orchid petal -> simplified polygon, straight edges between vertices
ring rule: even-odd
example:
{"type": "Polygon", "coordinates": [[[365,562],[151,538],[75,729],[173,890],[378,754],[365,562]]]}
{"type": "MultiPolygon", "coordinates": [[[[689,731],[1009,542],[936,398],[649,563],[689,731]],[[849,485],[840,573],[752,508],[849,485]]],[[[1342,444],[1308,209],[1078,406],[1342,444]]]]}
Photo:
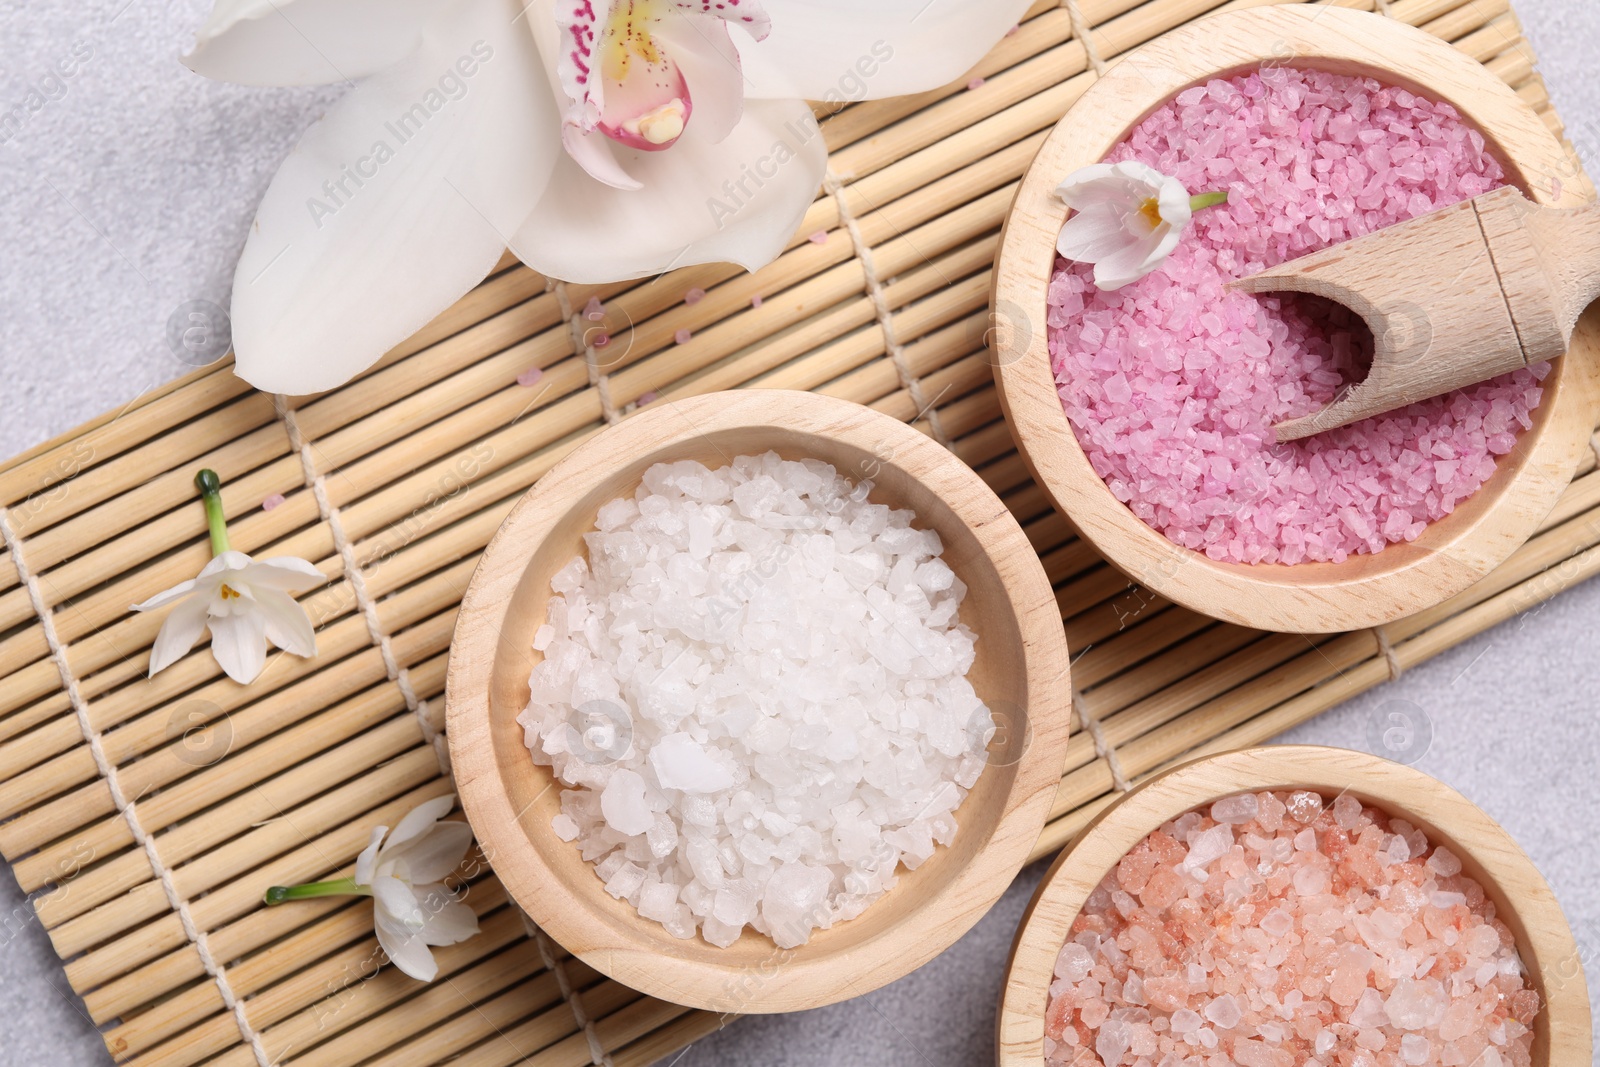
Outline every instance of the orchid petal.
{"type": "Polygon", "coordinates": [[[612,140],[597,130],[587,131],[576,125],[568,124],[562,129],[562,140],[568,156],[580,165],[589,176],[610,187],[627,191],[642,189],[642,184],[623,169],[618,161],[612,140]]]}
{"type": "Polygon", "coordinates": [[[189,652],[205,630],[208,622],[207,605],[205,599],[195,598],[176,606],[164,621],[151,649],[148,676],[152,676],[189,652]]]}
{"type": "Polygon", "coordinates": [[[443,885],[422,885],[414,887],[426,920],[421,936],[426,944],[432,946],[444,946],[459,943],[479,933],[478,919],[472,908],[460,901],[443,885]]]}
{"type": "Polygon", "coordinates": [[[411,931],[420,931],[426,921],[421,908],[409,884],[397,877],[380,873],[374,877],[371,889],[380,914],[386,916],[401,927],[411,931]]]}
{"type": "Polygon", "coordinates": [[[1027,0],[763,0],[772,20],[772,34],[758,45],[736,34],[734,39],[744,60],[747,100],[801,98],[836,104],[920,92],[942,86],[970,70],[1019,20],[1032,3],[1027,0]]]}
{"type": "Polygon", "coordinates": [[[744,84],[739,53],[726,26],[701,24],[705,21],[681,16],[663,20],[657,34],[682,71],[693,100],[692,122],[699,125],[701,137],[712,143],[722,142],[735,128],[743,114],[744,84]]]}
{"type": "Polygon", "coordinates": [[[456,869],[473,841],[472,829],[465,823],[450,821],[435,824],[424,834],[403,844],[397,849],[392,846],[385,853],[386,860],[391,858],[399,865],[403,865],[405,878],[412,883],[427,883],[439,881],[456,869]]]}
{"type": "Polygon", "coordinates": [[[816,194],[826,165],[826,149],[808,106],[798,101],[755,101],[748,104],[741,122],[727,139],[715,145],[693,124],[670,152],[649,153],[620,149],[617,154],[645,187],[633,193],[598,186],[574,161],[561,160],[542,200],[511,241],[513,252],[537,271],[575,283],[603,283],[647,276],[690,264],[731,261],[753,270],[775,259],[799,225],[816,194]]]}
{"type": "Polygon", "coordinates": [[[238,614],[214,615],[209,618],[209,625],[212,635],[211,647],[214,658],[230,678],[241,684],[249,684],[259,676],[264,667],[266,647],[265,621],[257,611],[247,611],[238,614]]]}
{"type": "Polygon", "coordinates": [[[298,656],[309,658],[316,655],[316,643],[314,629],[305,611],[288,595],[274,590],[257,588],[257,603],[263,619],[266,639],[278,648],[298,656]]]}
{"type": "Polygon", "coordinates": [[[249,85],[308,85],[347,81],[363,77],[398,62],[419,47],[426,24],[449,6],[441,0],[217,0],[207,21],[197,30],[195,46],[182,60],[193,71],[209,78],[249,85]]]}
{"type": "Polygon", "coordinates": [[[1170,235],[1155,231],[1150,236],[1133,241],[1095,264],[1094,276],[1097,287],[1105,291],[1115,291],[1144,277],[1164,257],[1164,253],[1157,256],[1163,238],[1170,235]]]}
{"type": "Polygon", "coordinates": [[[418,52],[347,93],[304,137],[279,170],[262,203],[235,274],[232,315],[238,374],[262,390],[301,393],[335,387],[365,368],[472,288],[497,263],[506,241],[540,197],[554,163],[559,119],[538,54],[512,0],[466,0],[449,18],[436,22],[418,52]]]}
{"type": "Polygon", "coordinates": [[[407,842],[430,830],[454,808],[456,797],[452,794],[447,794],[429,800],[415,807],[403,817],[389,838],[387,851],[407,842]]]}
{"type": "Polygon", "coordinates": [[[146,611],[156,609],[188,596],[195,591],[198,581],[192,578],[139,603],[132,605],[131,610],[138,611],[146,611]]]}
{"type": "Polygon", "coordinates": [[[1122,212],[1108,206],[1097,206],[1076,212],[1064,225],[1058,238],[1057,249],[1060,254],[1075,261],[1094,262],[1122,248],[1130,240],[1122,212]]]}
{"type": "Polygon", "coordinates": [[[388,830],[387,826],[380,825],[373,828],[370,835],[368,844],[358,856],[355,868],[354,880],[357,885],[370,886],[374,878],[378,853],[384,837],[388,830]]]}

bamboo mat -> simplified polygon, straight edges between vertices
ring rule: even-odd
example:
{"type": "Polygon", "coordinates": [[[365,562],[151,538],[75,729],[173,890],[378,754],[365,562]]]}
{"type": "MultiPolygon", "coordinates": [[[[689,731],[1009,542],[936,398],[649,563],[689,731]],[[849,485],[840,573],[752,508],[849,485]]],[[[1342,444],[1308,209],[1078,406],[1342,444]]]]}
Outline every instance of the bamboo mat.
{"type": "MultiPolygon", "coordinates": [[[[1131,586],[1076,537],[1028,477],[1002,421],[984,348],[990,271],[999,227],[1018,178],[1049,130],[1108,61],[1185,20],[1271,0],[1077,0],[1081,6],[1040,3],[977,69],[984,82],[845,109],[823,121],[833,175],[785,255],[758,274],[702,266],[649,282],[595,288],[552,283],[512,261],[361,379],[329,394],[288,402],[251,391],[221,362],[0,467],[0,845],[116,1059],[139,1064],[424,1064],[646,1065],[728,1022],[651,999],[603,978],[528,927],[487,870],[474,869],[468,900],[481,916],[483,935],[439,952],[442,979],[425,987],[378,963],[366,901],[322,900],[265,910],[262,890],[345,871],[372,827],[452,787],[441,771],[444,672],[455,609],[481,550],[517,497],[578,442],[641,403],[736,386],[805,388],[847,398],[913,422],[975,467],[1021,520],[1056,586],[1089,729],[1074,735],[1053,815],[1034,855],[1053,853],[1115,796],[1118,778],[1134,780],[1180,758],[1262,741],[1555,594],[1600,570],[1600,475],[1591,456],[1538,537],[1486,580],[1441,607],[1387,629],[1309,639],[1220,626],[1131,586]],[[221,472],[235,548],[317,560],[329,582],[303,599],[320,622],[317,658],[276,657],[257,684],[236,687],[200,652],[145,681],[149,645],[162,619],[127,607],[196,573],[210,554],[191,479],[201,465],[221,472]],[[604,301],[608,318],[597,326],[582,314],[592,296],[604,301]],[[531,388],[514,381],[535,366],[543,377],[531,388]],[[682,297],[693,286],[709,294],[691,307],[682,297]]],[[[1483,61],[1561,130],[1507,0],[1376,0],[1390,16],[1424,27],[1483,61]]]]}

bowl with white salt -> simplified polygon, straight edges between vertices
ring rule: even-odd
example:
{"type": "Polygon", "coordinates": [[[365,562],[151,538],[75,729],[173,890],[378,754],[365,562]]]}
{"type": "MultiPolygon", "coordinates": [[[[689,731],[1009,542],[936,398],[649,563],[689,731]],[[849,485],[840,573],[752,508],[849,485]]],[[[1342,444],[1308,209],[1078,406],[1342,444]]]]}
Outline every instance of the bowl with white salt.
{"type": "Polygon", "coordinates": [[[952,943],[989,909],[1025,861],[1051,809],[1071,718],[1067,649],[1052,589],[1023,531],[993,492],[958,458],[902,422],[857,405],[809,393],[749,390],[661,403],[599,433],[555,466],[513,509],[486,551],[462,604],[450,660],[447,702],[449,743],[462,806],[506,891],[553,940],[616,981],[671,1002],[725,1013],[802,1010],[862,994],[908,973],[952,943]]]}
{"type": "Polygon", "coordinates": [[[1545,523],[1584,455],[1600,395],[1600,340],[1591,317],[1564,358],[1300,441],[1277,443],[1274,425],[1317,410],[1366,374],[1372,334],[1353,312],[1309,297],[1231,291],[1228,282],[1509,184],[1546,206],[1577,207],[1594,191],[1557,136],[1498,76],[1457,48],[1396,19],[1320,5],[1276,5],[1199,19],[1140,47],[1096,81],[1048,138],[1018,190],[995,271],[996,381],[1019,450],[1050,497],[1110,562],[1153,592],[1205,614],[1258,629],[1326,634],[1382,625],[1443,603],[1503,562],[1545,523]],[[1089,266],[1059,257],[1056,243],[1070,214],[1056,187],[1082,168],[1103,162],[1146,166],[1198,193],[1226,192],[1227,201],[1198,211],[1164,263],[1136,282],[1102,290],[1089,266]]]}
{"type": "Polygon", "coordinates": [[[1411,768],[1358,752],[1314,746],[1272,746],[1203,757],[1148,780],[1104,812],[1060,855],[1037,889],[1016,939],[1000,1006],[999,1067],[1121,1067],[1142,1063],[1189,1067],[1225,1062],[1251,1067],[1302,1067],[1306,1065],[1536,1067],[1590,1063],[1592,1045],[1589,1001],[1577,945],[1549,886],[1501,826],[1453,789],[1411,768]]]}

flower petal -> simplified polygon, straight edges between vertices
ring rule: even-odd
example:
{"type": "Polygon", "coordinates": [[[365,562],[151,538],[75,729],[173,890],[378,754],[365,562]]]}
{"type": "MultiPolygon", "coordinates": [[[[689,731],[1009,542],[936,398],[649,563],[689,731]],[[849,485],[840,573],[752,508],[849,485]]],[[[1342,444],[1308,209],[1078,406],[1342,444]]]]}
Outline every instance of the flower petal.
{"type": "Polygon", "coordinates": [[[428,831],[454,808],[456,797],[452,794],[447,794],[421,803],[405,815],[395,828],[388,841],[386,853],[428,831]]]}
{"type": "Polygon", "coordinates": [[[239,684],[249,684],[259,676],[265,664],[266,642],[264,618],[257,611],[251,610],[234,614],[211,616],[208,620],[212,635],[211,647],[213,655],[226,674],[239,684]]]}
{"type": "Polygon", "coordinates": [[[285,556],[264,559],[251,565],[242,579],[245,583],[258,588],[274,589],[285,592],[298,592],[326,581],[326,576],[314,565],[303,559],[285,556]]]}
{"type": "Polygon", "coordinates": [[[249,85],[313,85],[358,79],[398,62],[420,46],[425,24],[449,6],[441,0],[217,0],[208,19],[197,32],[195,46],[182,60],[191,70],[209,78],[249,85]]]}
{"type": "Polygon", "coordinates": [[[776,258],[798,226],[817,191],[826,165],[826,149],[808,106],[798,101],[751,101],[734,132],[722,143],[710,143],[694,123],[670,151],[654,153],[618,150],[627,168],[645,187],[635,193],[613,190],[597,184],[573,161],[562,159],[542,200],[511,241],[512,250],[534,270],[575,283],[602,283],[652,275],[677,267],[730,260],[752,270],[776,258]]]}
{"type": "Polygon", "coordinates": [[[357,885],[372,886],[375,873],[377,857],[381,843],[388,830],[387,826],[380,825],[373,828],[370,835],[368,844],[357,857],[354,878],[357,885]]]}
{"type": "Polygon", "coordinates": [[[437,976],[438,967],[420,931],[411,929],[386,915],[383,906],[375,901],[374,924],[378,941],[391,963],[408,976],[420,981],[431,981],[437,976]]]}
{"type": "Polygon", "coordinates": [[[385,861],[395,861],[398,870],[403,867],[404,877],[415,885],[440,881],[456,869],[473,841],[472,829],[464,822],[445,821],[434,824],[428,831],[396,847],[385,850],[385,861]]]}
{"type": "Polygon", "coordinates": [[[1165,258],[1165,254],[1158,254],[1163,240],[1171,235],[1159,228],[1146,237],[1130,240],[1127,245],[1096,263],[1094,275],[1096,286],[1104,291],[1114,291],[1139,280],[1156,268],[1165,258]]]}
{"type": "Polygon", "coordinates": [[[1138,240],[1127,228],[1124,215],[1111,205],[1097,205],[1073,214],[1063,227],[1058,238],[1057,249],[1060,254],[1075,261],[1093,263],[1138,240]]]}
{"type": "Polygon", "coordinates": [[[190,651],[205,629],[208,621],[207,602],[201,598],[194,598],[176,606],[165,620],[152,646],[148,675],[152,676],[190,651]]]}
{"type": "Polygon", "coordinates": [[[772,33],[759,45],[739,34],[733,37],[744,61],[747,98],[803,98],[838,105],[854,100],[877,99],[940,87],[968,71],[1016,24],[1032,3],[1028,0],[764,0],[772,22],[772,33]]]}
{"type": "Polygon", "coordinates": [[[539,198],[555,161],[559,122],[546,74],[513,0],[468,0],[430,31],[423,48],[345,95],[304,137],[277,173],[261,205],[235,274],[232,315],[238,374],[267,391],[302,393],[335,387],[364,369],[474,286],[497,262],[506,241],[539,198]]]}
{"type": "Polygon", "coordinates": [[[426,921],[419,903],[410,885],[395,876],[378,873],[370,886],[380,914],[407,930],[420,931],[426,921]]]}
{"type": "Polygon", "coordinates": [[[266,639],[278,648],[298,656],[309,658],[316,655],[316,640],[313,626],[305,610],[291,597],[278,591],[258,588],[256,592],[258,607],[264,621],[266,639]]]}
{"type": "Polygon", "coordinates": [[[744,86],[740,56],[726,25],[709,24],[693,17],[675,16],[664,19],[656,33],[680,69],[689,88],[694,105],[691,122],[701,127],[700,134],[710,143],[719,143],[735,129],[743,112],[744,86]]]}
{"type": "Polygon", "coordinates": [[[252,558],[243,552],[230,549],[213,557],[201,571],[199,578],[205,579],[229,570],[242,570],[251,566],[253,562],[252,558]]]}
{"type": "Polygon", "coordinates": [[[422,938],[428,946],[441,946],[456,944],[479,933],[478,919],[471,907],[460,901],[443,885],[417,885],[414,890],[420,901],[425,920],[422,938]]]}
{"type": "Polygon", "coordinates": [[[161,607],[190,595],[195,589],[198,581],[191,579],[160,593],[153,597],[131,606],[131,611],[147,611],[161,607]]]}

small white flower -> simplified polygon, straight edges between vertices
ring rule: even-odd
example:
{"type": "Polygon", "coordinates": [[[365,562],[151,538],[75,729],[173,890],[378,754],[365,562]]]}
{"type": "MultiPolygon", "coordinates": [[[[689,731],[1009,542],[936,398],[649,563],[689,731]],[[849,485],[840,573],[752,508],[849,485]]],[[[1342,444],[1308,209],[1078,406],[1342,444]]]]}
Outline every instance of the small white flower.
{"type": "Polygon", "coordinates": [[[1093,264],[1095,284],[1103,291],[1114,291],[1140,279],[1158,268],[1177,245],[1195,210],[1225,202],[1227,193],[1212,193],[1193,198],[1179,181],[1142,163],[1127,161],[1115,164],[1096,164],[1081,169],[1065,179],[1056,193],[1074,212],[1061,230],[1056,248],[1067,259],[1093,264]]]}
{"type": "Polygon", "coordinates": [[[374,899],[374,928],[380,946],[391,962],[410,978],[430,982],[439,972],[429,946],[444,946],[464,941],[480,932],[476,914],[442,883],[457,867],[474,839],[467,823],[440,821],[453,809],[456,797],[449,794],[423,803],[404,816],[391,833],[386,825],[373,828],[368,846],[358,855],[354,876],[323,882],[268,889],[263,902],[272,906],[293,900],[333,896],[366,895],[374,899]]]}
{"type": "Polygon", "coordinates": [[[152,646],[148,675],[152,676],[190,651],[203,632],[210,629],[212,654],[228,676],[243,685],[254,681],[264,668],[266,643],[305,658],[317,654],[312,620],[289,594],[313,587],[326,579],[308,560],[285,556],[258,561],[229,548],[220,497],[220,482],[215,473],[205,469],[195,478],[205,504],[214,556],[198,576],[131,607],[136,611],[147,611],[176,603],[152,646]]]}
{"type": "Polygon", "coordinates": [[[441,883],[457,866],[473,840],[472,830],[464,822],[440,822],[454,805],[455,796],[447,795],[420,805],[404,817],[391,834],[385,826],[374,827],[368,845],[357,858],[354,884],[368,888],[374,899],[375,929],[379,943],[389,958],[402,972],[420,981],[432,981],[438,969],[429,947],[455,944],[479,933],[476,914],[441,883]]]}

